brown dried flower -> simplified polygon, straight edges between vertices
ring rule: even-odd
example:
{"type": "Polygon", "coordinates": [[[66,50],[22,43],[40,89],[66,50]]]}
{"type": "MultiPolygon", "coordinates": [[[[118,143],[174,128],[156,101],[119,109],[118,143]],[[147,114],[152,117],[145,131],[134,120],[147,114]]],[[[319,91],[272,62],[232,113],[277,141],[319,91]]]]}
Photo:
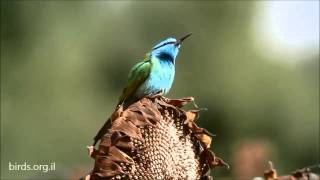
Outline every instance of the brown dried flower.
{"type": "Polygon", "coordinates": [[[89,153],[91,157],[95,159],[94,170],[84,178],[93,180],[102,179],[120,179],[141,180],[145,179],[149,180],[160,179],[210,179],[209,172],[210,168],[227,164],[223,160],[215,156],[213,152],[209,150],[212,141],[212,137],[210,133],[204,129],[197,126],[195,122],[199,115],[199,110],[190,110],[188,111],[181,109],[184,105],[193,101],[194,98],[170,99],[159,97],[152,97],[144,98],[125,109],[119,108],[112,114],[110,118],[111,122],[105,132],[99,132],[104,134],[100,141],[99,148],[89,147],[89,153]]]}

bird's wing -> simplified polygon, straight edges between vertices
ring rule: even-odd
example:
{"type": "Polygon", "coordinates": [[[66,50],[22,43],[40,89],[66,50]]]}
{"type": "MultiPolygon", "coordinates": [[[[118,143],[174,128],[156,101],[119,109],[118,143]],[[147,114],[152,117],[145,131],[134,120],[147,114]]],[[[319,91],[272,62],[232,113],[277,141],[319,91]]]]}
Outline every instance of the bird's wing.
{"type": "Polygon", "coordinates": [[[150,73],[151,67],[151,62],[150,58],[146,58],[145,60],[136,64],[131,70],[129,74],[128,80],[125,88],[123,91],[122,95],[120,96],[118,105],[122,103],[132,96],[133,96],[135,92],[144,81],[146,80],[150,73]]]}

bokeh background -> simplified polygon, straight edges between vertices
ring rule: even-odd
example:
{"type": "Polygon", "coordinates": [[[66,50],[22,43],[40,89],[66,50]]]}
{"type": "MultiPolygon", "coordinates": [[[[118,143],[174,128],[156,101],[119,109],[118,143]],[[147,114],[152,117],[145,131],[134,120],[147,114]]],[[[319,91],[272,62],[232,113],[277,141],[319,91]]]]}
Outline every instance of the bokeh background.
{"type": "Polygon", "coordinates": [[[218,179],[248,179],[254,176],[261,176],[270,159],[281,174],[287,174],[296,169],[319,162],[319,1],[204,1],[200,2],[168,1],[163,2],[131,1],[69,1],[15,1],[7,2],[1,1],[1,179],[75,179],[87,172],[93,167],[93,160],[87,156],[86,145],[92,144],[92,138],[113,110],[127,77],[130,68],[150,50],[154,44],[169,36],[180,36],[193,31],[193,36],[184,43],[176,63],[176,78],[172,89],[168,97],[194,96],[198,105],[209,110],[202,112],[198,123],[217,135],[214,139],[213,146],[214,151],[231,165],[231,169],[218,168],[213,170],[212,175],[218,179]],[[45,173],[37,171],[8,171],[8,162],[25,163],[42,164],[56,163],[56,171],[45,173]]]}

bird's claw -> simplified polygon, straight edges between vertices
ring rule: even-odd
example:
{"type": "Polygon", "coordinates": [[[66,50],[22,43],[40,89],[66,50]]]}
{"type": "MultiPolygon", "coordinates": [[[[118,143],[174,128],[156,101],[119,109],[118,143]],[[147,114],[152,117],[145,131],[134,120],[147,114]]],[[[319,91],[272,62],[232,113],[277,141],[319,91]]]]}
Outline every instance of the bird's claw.
{"type": "Polygon", "coordinates": [[[163,97],[164,93],[164,91],[162,90],[154,94],[153,93],[148,95],[148,97],[152,98],[152,99],[156,98],[160,98],[163,97]]]}

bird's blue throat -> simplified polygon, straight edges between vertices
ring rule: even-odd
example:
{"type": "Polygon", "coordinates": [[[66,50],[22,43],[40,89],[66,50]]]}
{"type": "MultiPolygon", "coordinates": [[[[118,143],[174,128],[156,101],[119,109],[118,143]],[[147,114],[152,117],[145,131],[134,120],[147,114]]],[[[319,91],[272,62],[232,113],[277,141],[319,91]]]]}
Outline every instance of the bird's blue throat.
{"type": "Polygon", "coordinates": [[[162,62],[159,63],[164,62],[165,63],[169,62],[173,64],[174,65],[175,64],[175,60],[173,56],[171,54],[167,53],[162,53],[158,55],[157,54],[157,58],[162,62]]]}

